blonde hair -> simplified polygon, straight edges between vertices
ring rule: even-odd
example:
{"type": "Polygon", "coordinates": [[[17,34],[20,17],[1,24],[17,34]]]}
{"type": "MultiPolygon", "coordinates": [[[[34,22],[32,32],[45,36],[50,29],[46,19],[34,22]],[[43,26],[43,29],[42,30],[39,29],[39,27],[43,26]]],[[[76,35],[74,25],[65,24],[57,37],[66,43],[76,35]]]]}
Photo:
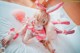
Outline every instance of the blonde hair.
{"type": "Polygon", "coordinates": [[[36,20],[37,21],[41,23],[45,23],[43,24],[45,25],[49,22],[50,18],[49,14],[45,13],[47,12],[43,10],[41,10],[35,14],[34,17],[36,20]]]}

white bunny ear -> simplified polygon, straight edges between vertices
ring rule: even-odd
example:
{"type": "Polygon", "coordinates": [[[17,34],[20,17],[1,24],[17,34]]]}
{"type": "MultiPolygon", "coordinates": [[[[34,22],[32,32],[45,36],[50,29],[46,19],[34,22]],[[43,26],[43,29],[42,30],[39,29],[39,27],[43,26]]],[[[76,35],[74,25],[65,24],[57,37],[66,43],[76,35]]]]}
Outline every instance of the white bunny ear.
{"type": "Polygon", "coordinates": [[[57,5],[52,7],[47,10],[47,13],[50,13],[56,10],[61,7],[64,3],[62,2],[58,4],[57,5]]]}

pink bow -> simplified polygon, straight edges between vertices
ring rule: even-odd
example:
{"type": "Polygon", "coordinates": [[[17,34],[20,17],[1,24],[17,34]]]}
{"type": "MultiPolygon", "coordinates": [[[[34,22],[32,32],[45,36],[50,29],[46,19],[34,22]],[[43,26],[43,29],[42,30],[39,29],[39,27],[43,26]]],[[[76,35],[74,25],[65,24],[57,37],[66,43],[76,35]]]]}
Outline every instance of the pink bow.
{"type": "MultiPolygon", "coordinates": [[[[19,34],[20,33],[16,33],[13,38],[15,40],[17,37],[18,39],[19,34]]],[[[10,32],[14,32],[15,30],[15,28],[11,28],[9,33],[10,35],[10,32]]]]}

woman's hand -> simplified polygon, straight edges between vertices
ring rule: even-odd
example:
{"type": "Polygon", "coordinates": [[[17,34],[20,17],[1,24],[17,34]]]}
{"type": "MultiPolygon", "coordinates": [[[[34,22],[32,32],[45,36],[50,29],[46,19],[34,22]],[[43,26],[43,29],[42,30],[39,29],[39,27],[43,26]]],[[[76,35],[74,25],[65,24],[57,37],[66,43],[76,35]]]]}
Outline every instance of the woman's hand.
{"type": "Polygon", "coordinates": [[[3,38],[1,42],[2,42],[2,44],[5,48],[10,42],[12,38],[13,40],[13,38],[16,33],[14,28],[11,28],[7,36],[3,38]]]}

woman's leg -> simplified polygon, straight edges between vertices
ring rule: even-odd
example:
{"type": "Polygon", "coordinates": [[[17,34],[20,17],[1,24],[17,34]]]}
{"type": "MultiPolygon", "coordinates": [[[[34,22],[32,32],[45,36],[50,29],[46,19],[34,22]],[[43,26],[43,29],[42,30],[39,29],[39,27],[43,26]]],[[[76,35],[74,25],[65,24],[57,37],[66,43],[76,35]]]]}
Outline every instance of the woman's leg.
{"type": "Polygon", "coordinates": [[[52,46],[51,42],[46,40],[42,40],[40,41],[45,47],[45,48],[49,50],[51,52],[49,53],[54,53],[55,51],[52,46]]]}
{"type": "Polygon", "coordinates": [[[30,43],[30,40],[34,38],[33,33],[32,35],[32,31],[27,29],[25,36],[23,38],[23,42],[26,44],[30,43]]]}

